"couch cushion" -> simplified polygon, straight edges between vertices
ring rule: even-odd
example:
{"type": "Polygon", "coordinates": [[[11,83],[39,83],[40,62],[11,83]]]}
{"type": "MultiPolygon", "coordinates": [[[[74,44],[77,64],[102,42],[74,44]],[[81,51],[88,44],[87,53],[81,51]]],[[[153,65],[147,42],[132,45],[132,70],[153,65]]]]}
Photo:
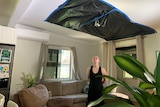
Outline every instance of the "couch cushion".
{"type": "Polygon", "coordinates": [[[87,81],[85,80],[77,80],[77,82],[78,88],[77,86],[78,90],[78,93],[82,93],[85,85],[87,84],[87,81]]]}
{"type": "Polygon", "coordinates": [[[55,97],[50,98],[47,103],[47,106],[50,107],[73,107],[73,99],[67,98],[60,98],[60,95],[59,98],[55,97]]]}
{"type": "Polygon", "coordinates": [[[18,93],[21,107],[44,107],[48,101],[48,96],[49,98],[48,94],[48,90],[47,89],[44,85],[41,84],[37,85],[37,86],[25,89],[22,90],[18,93]]]}
{"type": "Polygon", "coordinates": [[[46,81],[41,83],[43,84],[47,87],[48,91],[51,91],[52,92],[52,96],[58,96],[62,95],[62,86],[61,81],[46,81]]]}
{"type": "Polygon", "coordinates": [[[87,99],[87,94],[72,94],[72,95],[58,96],[51,97],[49,100],[53,99],[51,100],[62,99],[70,99],[71,100],[72,99],[73,100],[73,104],[78,103],[86,103],[87,99]]]}
{"type": "Polygon", "coordinates": [[[67,98],[72,98],[73,100],[74,105],[76,103],[86,103],[87,99],[87,94],[75,94],[71,95],[68,95],[64,97],[67,98]]]}
{"type": "Polygon", "coordinates": [[[75,81],[65,81],[67,82],[62,82],[62,95],[68,95],[73,94],[77,94],[77,90],[78,90],[77,86],[77,82],[75,81]]]}
{"type": "Polygon", "coordinates": [[[82,103],[79,103],[73,104],[73,107],[86,107],[86,102],[82,103]]]}

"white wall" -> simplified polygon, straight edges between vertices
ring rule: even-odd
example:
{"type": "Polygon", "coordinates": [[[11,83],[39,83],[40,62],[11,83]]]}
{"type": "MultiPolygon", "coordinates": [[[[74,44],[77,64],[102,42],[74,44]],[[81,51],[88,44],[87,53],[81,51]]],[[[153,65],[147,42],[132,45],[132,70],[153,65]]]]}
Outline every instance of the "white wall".
{"type": "Polygon", "coordinates": [[[51,35],[51,36],[48,43],[51,44],[57,45],[64,46],[76,47],[76,51],[78,59],[76,60],[78,60],[79,68],[82,79],[86,79],[85,72],[86,72],[86,68],[92,64],[92,63],[91,59],[93,55],[97,55],[101,56],[100,51],[101,53],[100,49],[101,51],[100,44],[98,43],[94,43],[88,42],[88,43],[85,41],[81,41],[77,39],[78,40],[74,40],[67,38],[62,38],[61,35],[55,34],[51,35]]]}
{"type": "MultiPolygon", "coordinates": [[[[10,98],[12,99],[15,93],[23,88],[23,81],[20,79],[23,77],[22,73],[25,72],[26,74],[30,72],[36,75],[37,75],[38,69],[39,56],[40,52],[41,42],[39,41],[25,39],[19,38],[18,37],[15,51],[14,64],[12,76],[10,92],[10,98]]],[[[56,45],[76,47],[78,60],[79,68],[81,75],[82,78],[86,80],[85,76],[86,68],[92,64],[91,61],[91,57],[94,55],[100,55],[101,49],[99,48],[100,44],[96,43],[98,44],[89,43],[77,40],[73,40],[65,38],[60,38],[59,36],[61,35],[53,34],[55,35],[51,35],[48,43],[50,44],[54,44],[56,45]]]]}
{"type": "MultiPolygon", "coordinates": [[[[14,65],[13,70],[11,83],[11,87],[10,94],[12,99],[12,95],[14,94],[21,89],[22,89],[23,86],[22,85],[23,83],[21,79],[23,77],[22,72],[29,73],[27,72],[31,72],[36,75],[37,75],[38,67],[39,55],[41,44],[41,42],[40,41],[36,41],[24,39],[18,39],[17,41],[15,53],[14,65]]],[[[76,47],[78,59],[79,69],[81,73],[81,77],[85,80],[85,76],[86,68],[92,64],[91,59],[93,55],[97,55],[100,56],[101,61],[102,59],[102,52],[103,52],[101,43],[89,43],[77,40],[72,40],[68,38],[61,38],[61,36],[57,34],[53,34],[50,38],[48,43],[50,44],[54,44],[56,45],[76,47]]],[[[154,71],[154,70],[156,63],[156,56],[155,52],[156,50],[160,50],[160,32],[156,33],[158,34],[149,35],[144,38],[144,44],[145,64],[150,71],[154,71]]]]}
{"type": "MultiPolygon", "coordinates": [[[[15,53],[14,65],[13,70],[11,84],[11,89],[10,94],[12,99],[12,95],[14,94],[21,89],[22,89],[23,86],[22,85],[23,83],[21,79],[23,77],[22,72],[29,73],[27,72],[31,72],[36,75],[37,75],[38,67],[39,55],[41,44],[41,42],[40,41],[36,41],[24,39],[17,39],[17,41],[15,53]]],[[[89,43],[77,40],[72,40],[68,38],[61,38],[60,35],[56,34],[52,34],[50,38],[48,43],[50,44],[54,44],[56,45],[76,47],[78,59],[79,68],[81,75],[82,78],[85,79],[85,76],[86,68],[92,64],[91,59],[93,55],[97,55],[100,56],[101,61],[102,59],[102,52],[103,52],[101,43],[89,43]]],[[[156,55],[155,51],[158,50],[160,50],[160,32],[158,32],[158,33],[146,36],[144,39],[144,44],[145,64],[149,70],[153,72],[156,64],[156,55]]]]}
{"type": "Polygon", "coordinates": [[[145,63],[146,67],[151,71],[149,72],[154,72],[154,71],[156,64],[156,51],[159,50],[160,50],[160,30],[158,30],[156,34],[148,35],[144,38],[144,55],[145,63]]]}
{"type": "Polygon", "coordinates": [[[38,68],[38,64],[40,49],[41,43],[36,41],[26,40],[21,39],[17,39],[17,42],[15,50],[15,54],[13,68],[11,83],[10,94],[12,98],[12,95],[18,91],[23,88],[23,87],[22,83],[23,85],[22,76],[23,78],[22,72],[26,73],[26,74],[30,72],[31,73],[32,73],[36,75],[37,73],[38,68]]]}

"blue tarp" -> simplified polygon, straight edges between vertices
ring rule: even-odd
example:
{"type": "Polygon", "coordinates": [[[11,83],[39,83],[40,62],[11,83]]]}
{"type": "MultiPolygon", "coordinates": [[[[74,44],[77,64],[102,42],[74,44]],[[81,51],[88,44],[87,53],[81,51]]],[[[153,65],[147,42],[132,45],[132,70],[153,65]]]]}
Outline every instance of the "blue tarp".
{"type": "Polygon", "coordinates": [[[124,13],[112,5],[102,0],[67,0],[55,10],[51,13],[45,21],[52,23],[57,24],[64,27],[70,28],[75,30],[80,31],[100,37],[108,41],[111,40],[115,40],[124,38],[131,37],[139,35],[144,35],[151,34],[156,32],[153,28],[131,21],[129,17],[124,13]]]}

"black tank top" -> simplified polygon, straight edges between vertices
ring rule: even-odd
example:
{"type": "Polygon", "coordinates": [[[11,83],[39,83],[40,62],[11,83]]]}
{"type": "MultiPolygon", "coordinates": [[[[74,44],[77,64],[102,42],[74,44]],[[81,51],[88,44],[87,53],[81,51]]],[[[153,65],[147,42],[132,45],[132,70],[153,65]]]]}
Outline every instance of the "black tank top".
{"type": "MultiPolygon", "coordinates": [[[[96,76],[100,75],[102,76],[101,67],[99,67],[99,69],[97,73],[94,73],[93,70],[93,66],[91,66],[90,73],[90,81],[88,95],[88,103],[92,101],[96,100],[102,96],[103,85],[102,82],[102,77],[98,77],[96,76]]],[[[96,105],[95,107],[97,107],[96,105]]]]}
{"type": "Polygon", "coordinates": [[[90,73],[90,86],[92,86],[92,88],[96,88],[99,87],[97,88],[102,87],[102,77],[96,77],[98,76],[102,76],[101,67],[99,67],[99,69],[97,73],[94,73],[93,70],[93,66],[91,66],[90,73]]]}

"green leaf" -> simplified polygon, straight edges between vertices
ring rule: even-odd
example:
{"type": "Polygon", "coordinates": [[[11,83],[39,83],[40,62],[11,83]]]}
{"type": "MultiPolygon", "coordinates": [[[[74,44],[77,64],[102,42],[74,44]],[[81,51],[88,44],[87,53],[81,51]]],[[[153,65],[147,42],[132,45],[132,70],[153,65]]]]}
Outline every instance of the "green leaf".
{"type": "MultiPolygon", "coordinates": [[[[92,107],[98,104],[103,101],[108,104],[108,102],[113,101],[111,102],[115,101],[114,102],[118,101],[125,102],[129,104],[133,104],[129,99],[125,99],[120,97],[118,97],[114,95],[108,94],[104,94],[106,95],[103,95],[98,99],[89,103],[87,106],[88,107],[92,107]]],[[[114,107],[114,106],[113,105],[113,107],[114,107]]]]}
{"type": "MultiPolygon", "coordinates": [[[[153,95],[149,94],[150,93],[142,89],[138,88],[133,88],[135,92],[139,94],[143,99],[146,103],[146,105],[147,105],[148,105],[146,101],[150,96],[151,96],[153,95]]],[[[148,107],[146,106],[144,106],[146,107],[148,107]]],[[[141,103],[140,102],[140,104],[141,104],[141,103]]]]}
{"type": "Polygon", "coordinates": [[[152,72],[149,71],[148,68],[135,58],[131,56],[128,54],[122,54],[125,56],[131,59],[133,60],[131,61],[133,61],[138,64],[138,65],[144,69],[144,71],[145,71],[153,78],[154,78],[154,74],[153,76],[152,72]]]}
{"type": "Polygon", "coordinates": [[[156,67],[154,73],[154,75],[141,63],[133,57],[129,55],[118,55],[114,56],[114,59],[117,64],[120,68],[124,70],[133,76],[141,79],[145,82],[140,82],[139,87],[136,87],[134,88],[129,85],[125,82],[120,80],[118,80],[113,77],[107,75],[103,75],[103,77],[107,78],[115,82],[116,83],[109,86],[103,90],[103,97],[93,102],[92,105],[97,104],[103,100],[105,99],[109,99],[113,101],[113,103],[108,102],[110,103],[105,104],[102,106],[100,107],[136,107],[129,102],[131,102],[129,99],[127,100],[121,98],[121,99],[114,96],[109,95],[109,94],[106,95],[106,93],[108,93],[114,88],[120,85],[127,89],[133,96],[138,103],[139,105],[139,107],[159,107],[160,103],[160,52],[159,54],[156,67]],[[153,94],[151,94],[145,89],[152,89],[156,87],[157,95],[153,94]]]}
{"type": "Polygon", "coordinates": [[[154,84],[144,82],[140,82],[139,86],[140,88],[145,90],[146,89],[152,89],[156,87],[153,85],[154,84]]]}
{"type": "Polygon", "coordinates": [[[99,107],[135,107],[137,106],[133,105],[127,103],[123,101],[117,101],[109,103],[108,103],[104,105],[103,105],[99,107]]]}
{"type": "Polygon", "coordinates": [[[160,53],[159,53],[157,62],[156,67],[154,73],[154,75],[156,83],[156,87],[157,95],[160,96],[160,53]]]}
{"type": "Polygon", "coordinates": [[[92,107],[98,104],[104,100],[105,98],[106,100],[106,95],[102,95],[100,98],[94,101],[90,102],[87,106],[88,107],[92,107]]]}
{"type": "Polygon", "coordinates": [[[144,76],[145,71],[144,67],[140,66],[143,64],[141,64],[134,58],[128,55],[115,55],[114,58],[115,61],[120,68],[124,70],[130,74],[135,77],[137,77],[141,79],[146,82],[151,82],[149,81],[148,81],[145,75],[144,76]]]}
{"type": "Polygon", "coordinates": [[[149,102],[149,107],[159,107],[160,105],[160,96],[155,95],[151,95],[147,100],[148,104],[149,102]]]}
{"type": "Polygon", "coordinates": [[[143,99],[143,98],[140,94],[136,92],[134,88],[130,87],[128,84],[123,81],[118,80],[110,76],[106,75],[102,76],[110,79],[113,81],[118,83],[129,91],[142,106],[143,104],[143,107],[147,107],[147,104],[145,103],[146,99],[143,99]]]}
{"type": "Polygon", "coordinates": [[[117,84],[113,84],[104,88],[102,93],[105,94],[109,93],[110,92],[116,87],[119,85],[117,84]]]}

